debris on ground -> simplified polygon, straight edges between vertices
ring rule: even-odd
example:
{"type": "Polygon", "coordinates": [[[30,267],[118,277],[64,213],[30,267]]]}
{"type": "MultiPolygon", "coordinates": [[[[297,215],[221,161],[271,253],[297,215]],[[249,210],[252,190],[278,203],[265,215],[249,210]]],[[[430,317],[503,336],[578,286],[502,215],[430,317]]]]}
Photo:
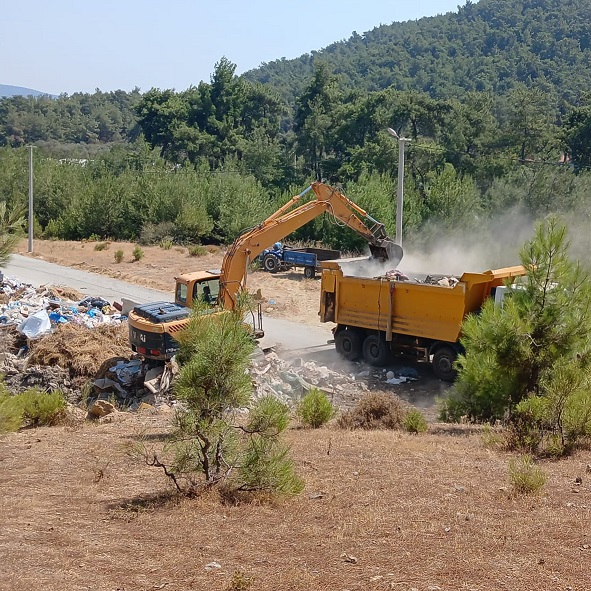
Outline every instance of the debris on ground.
{"type": "MultiPolygon", "coordinates": [[[[37,289],[11,278],[0,277],[0,374],[4,374],[7,387],[14,394],[35,386],[45,391],[61,390],[70,403],[77,404],[83,400],[98,412],[103,402],[108,402],[118,409],[134,410],[159,408],[168,410],[176,404],[171,386],[179,369],[174,359],[161,366],[141,359],[130,352],[127,326],[124,313],[132,302],[110,303],[98,296],[83,296],[74,290],[58,287],[44,287],[37,289]]],[[[255,400],[269,394],[294,407],[304,394],[316,387],[327,393],[335,405],[344,409],[350,408],[371,388],[389,389],[417,378],[416,371],[402,369],[396,372],[370,368],[360,363],[336,364],[330,367],[297,357],[286,362],[273,352],[253,357],[250,371],[255,400]]],[[[402,281],[409,279],[395,269],[390,276],[402,281]]]]}
{"type": "Polygon", "coordinates": [[[269,394],[291,406],[295,405],[305,393],[314,388],[318,388],[328,394],[333,404],[343,408],[348,408],[355,404],[362,394],[369,390],[369,384],[381,386],[387,389],[388,385],[404,383],[418,379],[418,373],[411,368],[403,368],[397,372],[375,369],[371,370],[361,363],[350,363],[345,366],[339,361],[339,368],[335,369],[296,357],[288,363],[273,352],[253,358],[250,372],[255,388],[254,397],[257,399],[269,394]]]}
{"type": "Polygon", "coordinates": [[[51,331],[58,325],[69,323],[85,326],[91,328],[104,324],[120,324],[125,318],[114,305],[99,297],[84,297],[75,290],[57,287],[44,286],[37,288],[11,277],[3,276],[0,282],[0,325],[17,325],[17,330],[29,338],[36,338],[51,331]]]}

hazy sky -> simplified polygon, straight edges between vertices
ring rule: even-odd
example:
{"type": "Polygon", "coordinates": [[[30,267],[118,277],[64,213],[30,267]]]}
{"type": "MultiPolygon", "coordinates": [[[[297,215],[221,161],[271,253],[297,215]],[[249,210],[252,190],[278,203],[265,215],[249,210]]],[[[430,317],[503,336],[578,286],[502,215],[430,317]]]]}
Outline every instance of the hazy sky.
{"type": "Polygon", "coordinates": [[[53,94],[121,89],[129,91],[137,85],[144,91],[153,87],[183,89],[202,80],[209,81],[215,63],[224,55],[237,65],[237,74],[276,59],[293,58],[347,38],[355,31],[361,34],[379,25],[455,11],[466,0],[303,0],[288,2],[277,0],[167,0],[101,0],[95,1],[37,0],[17,1],[4,0],[1,13],[4,25],[0,34],[0,83],[27,87],[53,94]]]}

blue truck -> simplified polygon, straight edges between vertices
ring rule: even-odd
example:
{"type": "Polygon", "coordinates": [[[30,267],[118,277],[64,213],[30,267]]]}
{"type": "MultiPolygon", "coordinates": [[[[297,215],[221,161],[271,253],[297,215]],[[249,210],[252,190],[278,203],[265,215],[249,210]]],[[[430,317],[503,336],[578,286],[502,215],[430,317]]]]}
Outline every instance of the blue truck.
{"type": "Polygon", "coordinates": [[[340,251],[336,250],[309,247],[305,248],[294,248],[284,247],[279,241],[270,248],[263,251],[259,256],[262,268],[266,271],[273,273],[299,267],[304,268],[304,276],[309,279],[314,278],[317,271],[320,271],[322,261],[339,259],[341,255],[340,251]]]}

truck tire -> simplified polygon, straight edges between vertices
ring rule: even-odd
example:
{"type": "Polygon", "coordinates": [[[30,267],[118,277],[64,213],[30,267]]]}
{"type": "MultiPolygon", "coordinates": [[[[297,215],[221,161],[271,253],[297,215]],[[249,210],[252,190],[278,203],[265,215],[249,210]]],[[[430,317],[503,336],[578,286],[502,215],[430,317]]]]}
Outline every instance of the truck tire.
{"type": "Polygon", "coordinates": [[[362,339],[360,333],[354,330],[342,330],[335,335],[335,347],[337,351],[341,356],[350,361],[355,361],[359,359],[362,353],[362,339]]]}
{"type": "Polygon", "coordinates": [[[314,267],[305,267],[304,270],[304,275],[306,279],[312,279],[316,276],[316,271],[314,267]]]}
{"type": "Polygon", "coordinates": [[[391,360],[391,352],[387,343],[381,335],[371,334],[366,337],[363,343],[363,356],[366,362],[373,366],[377,366],[377,367],[386,365],[391,360]]]}
{"type": "Polygon", "coordinates": [[[276,273],[279,268],[279,260],[273,255],[269,254],[265,256],[263,262],[263,266],[265,270],[271,273],[276,273]]]}
{"type": "Polygon", "coordinates": [[[454,364],[457,358],[457,351],[451,347],[445,346],[436,350],[435,354],[433,355],[432,364],[435,375],[442,381],[453,382],[457,376],[457,372],[454,366],[454,364]]]}

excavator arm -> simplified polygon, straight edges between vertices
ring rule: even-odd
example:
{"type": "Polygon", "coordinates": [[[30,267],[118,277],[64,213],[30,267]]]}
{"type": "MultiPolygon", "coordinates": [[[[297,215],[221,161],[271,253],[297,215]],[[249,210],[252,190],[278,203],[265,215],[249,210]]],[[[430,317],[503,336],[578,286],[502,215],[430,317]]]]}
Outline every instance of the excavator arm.
{"type": "Polygon", "coordinates": [[[402,248],[388,239],[383,225],[372,218],[362,209],[334,188],[319,182],[315,182],[260,224],[242,234],[227,251],[223,261],[220,279],[220,301],[225,309],[235,309],[239,291],[244,287],[248,266],[262,251],[323,213],[329,213],[339,222],[349,227],[367,240],[373,257],[382,260],[391,260],[395,268],[403,256],[402,248]],[[292,208],[310,189],[315,193],[316,198],[293,209],[292,208]],[[364,217],[372,223],[369,228],[358,216],[364,217]]]}

